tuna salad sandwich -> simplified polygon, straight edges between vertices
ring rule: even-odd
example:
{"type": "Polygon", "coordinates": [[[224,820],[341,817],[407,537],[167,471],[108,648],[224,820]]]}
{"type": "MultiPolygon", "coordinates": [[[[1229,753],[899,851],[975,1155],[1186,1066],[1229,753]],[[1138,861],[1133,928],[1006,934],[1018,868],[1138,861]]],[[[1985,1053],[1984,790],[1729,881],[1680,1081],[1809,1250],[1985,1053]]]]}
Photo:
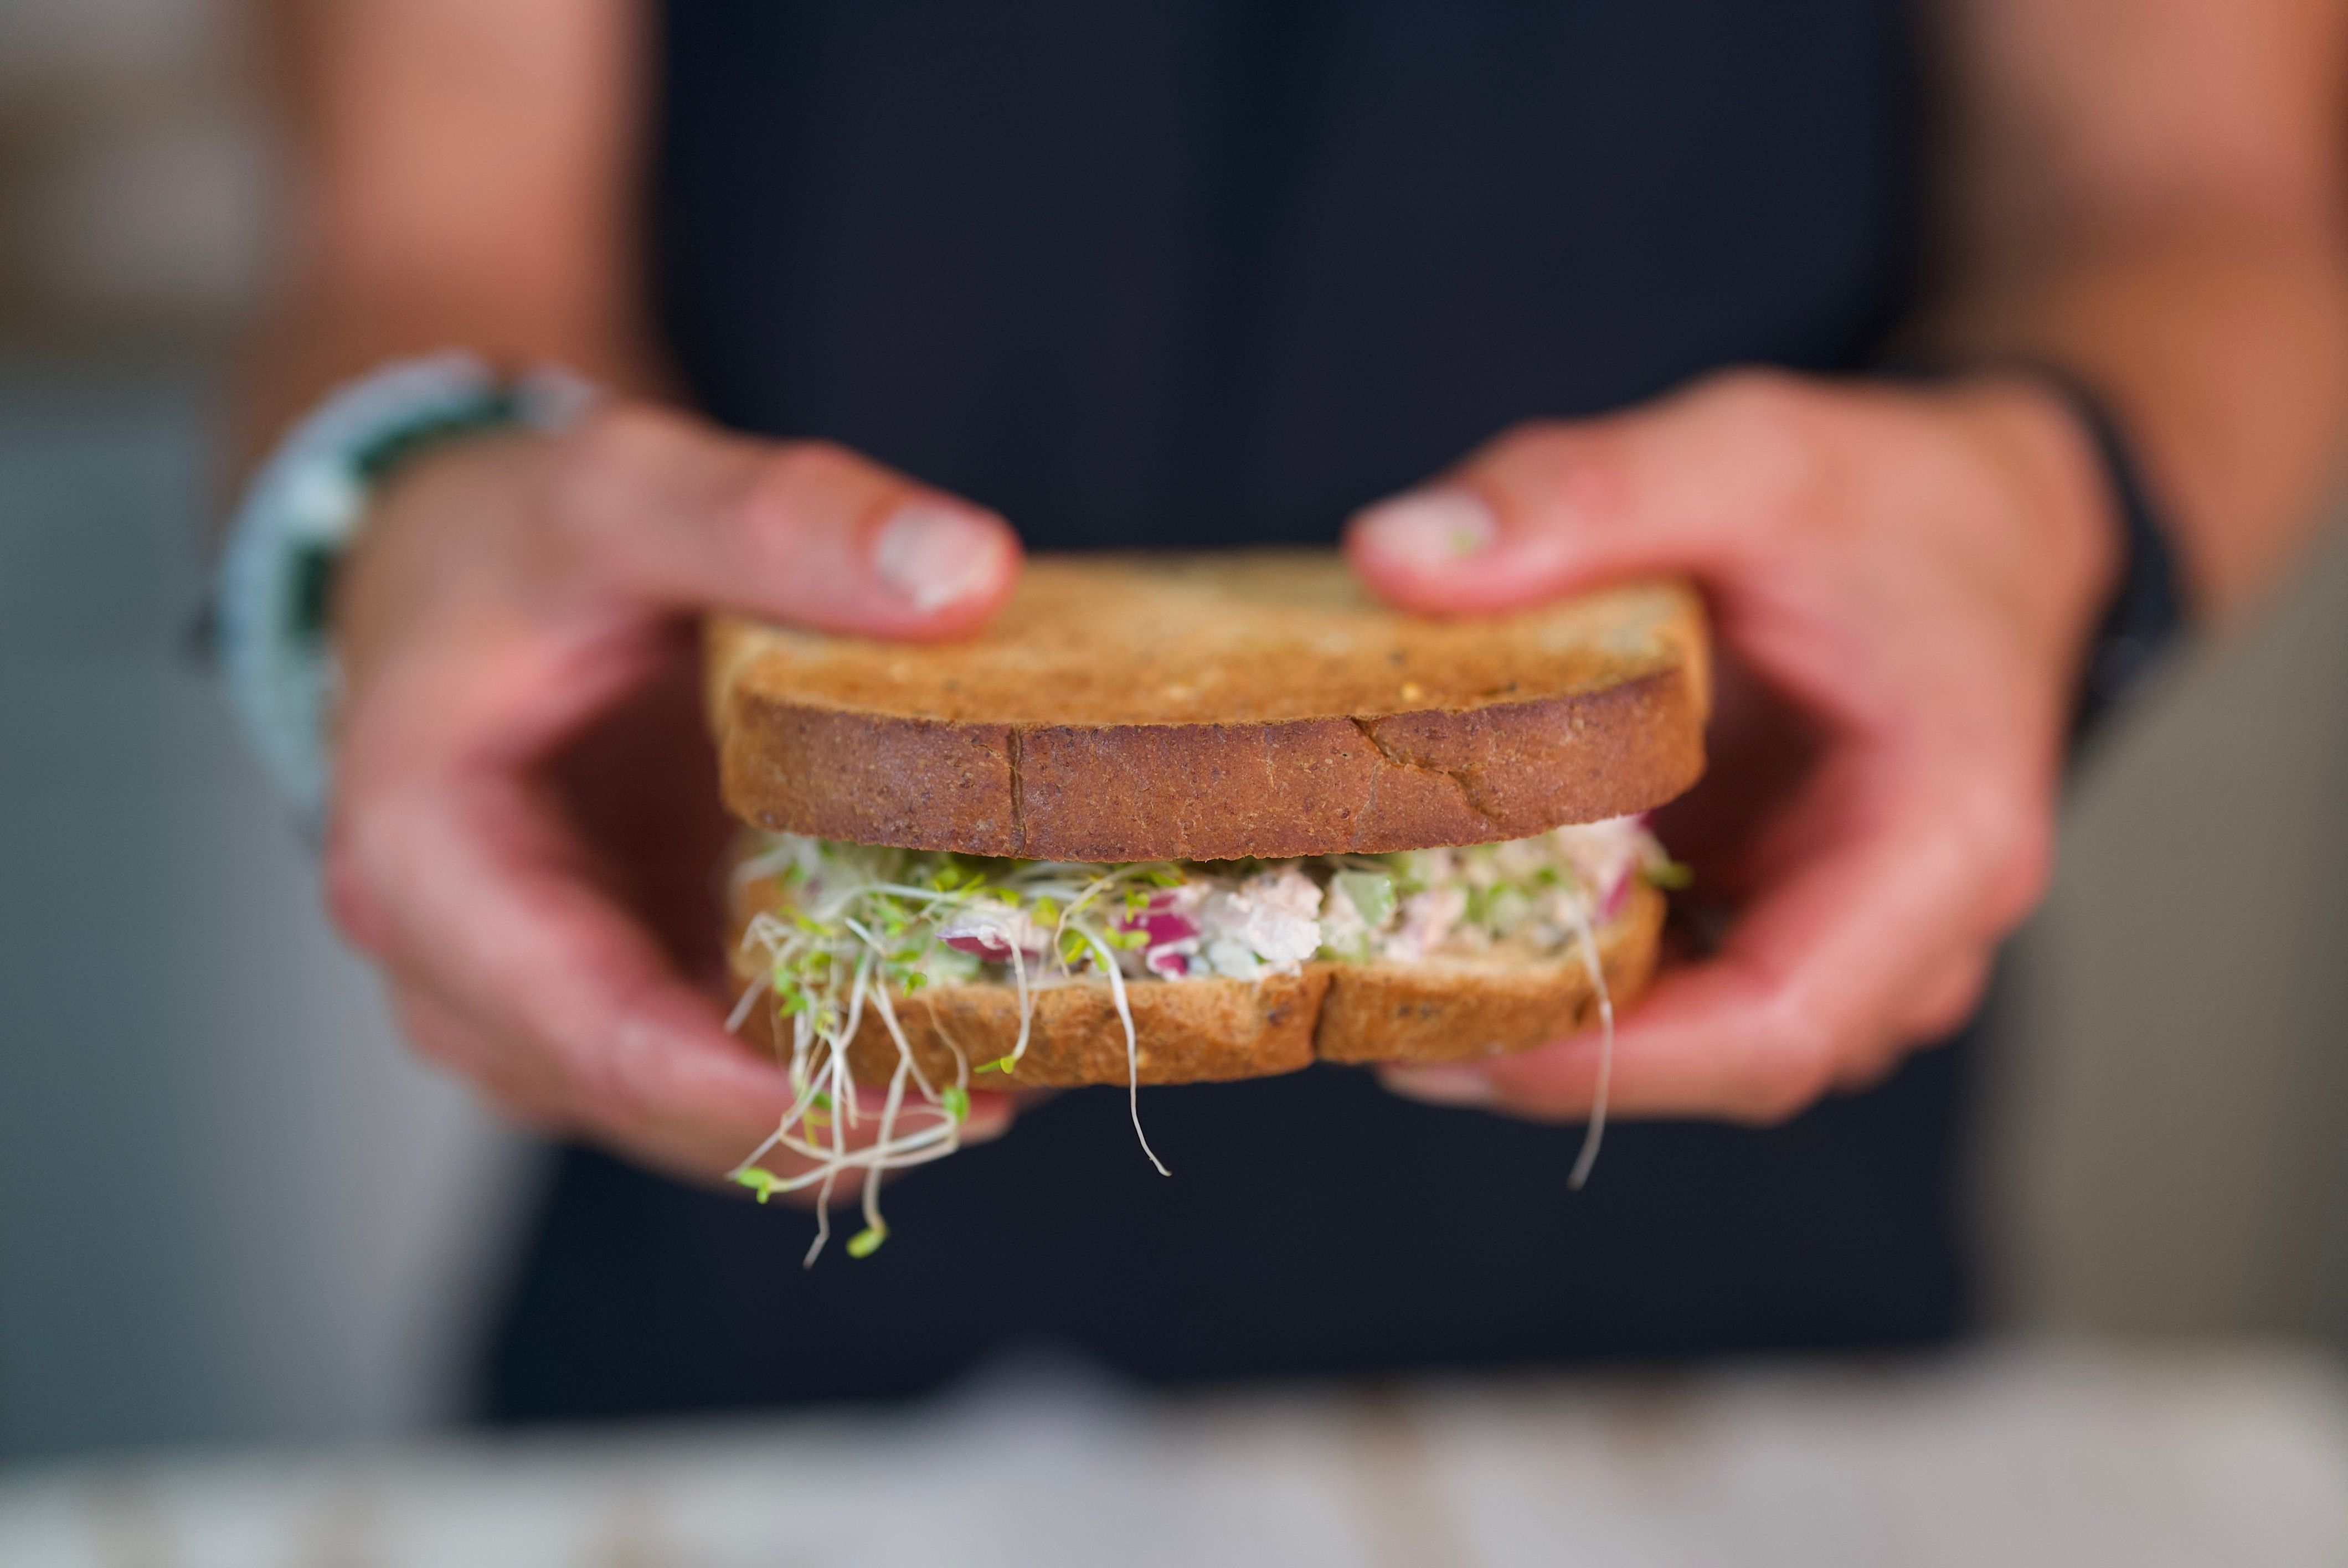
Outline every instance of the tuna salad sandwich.
{"type": "MultiPolygon", "coordinates": [[[[1183,1083],[1291,1072],[1314,1062],[1440,1061],[1527,1049],[1611,1020],[1652,976],[1673,866],[1643,819],[1700,776],[1709,685],[1702,604],[1684,584],[1638,583],[1497,618],[1426,620],[1378,606],[1331,551],[1034,558],[1001,617],[970,640],[935,644],[887,643],[715,618],[706,629],[708,698],[726,804],[746,825],[729,874],[736,1028],[779,1052],[800,1091],[790,1116],[736,1174],[760,1194],[916,1163],[952,1152],[971,1089],[1183,1083]],[[860,1090],[879,1098],[880,1127],[850,1147],[860,1090]],[[787,1178],[760,1166],[779,1147],[814,1164],[787,1178]]],[[[850,1250],[869,1252],[884,1233],[867,1182],[868,1225],[850,1250]]]]}

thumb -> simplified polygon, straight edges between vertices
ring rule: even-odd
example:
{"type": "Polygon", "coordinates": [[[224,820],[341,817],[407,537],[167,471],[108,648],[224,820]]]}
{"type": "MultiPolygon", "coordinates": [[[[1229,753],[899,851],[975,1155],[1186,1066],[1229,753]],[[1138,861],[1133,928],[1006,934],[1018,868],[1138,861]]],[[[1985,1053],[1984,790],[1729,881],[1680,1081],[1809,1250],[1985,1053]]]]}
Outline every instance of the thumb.
{"type": "Polygon", "coordinates": [[[815,441],[773,442],[739,436],[668,411],[634,406],[600,413],[567,440],[565,503],[556,509],[584,535],[589,570],[616,596],[680,611],[724,610],[821,630],[901,639],[944,639],[973,631],[1001,607],[1015,584],[1022,549],[1009,524],[990,510],[922,484],[833,444],[815,441]]]}
{"type": "Polygon", "coordinates": [[[1591,421],[1534,423],[1505,433],[1430,483],[1364,509],[1348,525],[1344,548],[1356,569],[1373,590],[1403,608],[1432,614],[1509,610],[1622,578],[1661,572],[1715,573],[1753,545],[1756,530],[1799,481],[1799,422],[1789,416],[1753,417],[1753,405],[1768,397],[1791,403],[1797,393],[1746,384],[1756,377],[1705,384],[1635,410],[1591,421]]]}

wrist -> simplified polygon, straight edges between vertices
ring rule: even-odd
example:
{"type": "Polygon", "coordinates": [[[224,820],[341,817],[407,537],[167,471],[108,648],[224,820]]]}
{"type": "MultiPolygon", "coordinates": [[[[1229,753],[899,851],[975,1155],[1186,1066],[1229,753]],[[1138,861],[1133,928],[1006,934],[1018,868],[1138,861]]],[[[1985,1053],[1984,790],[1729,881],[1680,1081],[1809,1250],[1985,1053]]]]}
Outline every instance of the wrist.
{"type": "Polygon", "coordinates": [[[212,594],[213,640],[232,708],[281,794],[314,827],[328,789],[327,719],[340,681],[328,623],[341,567],[389,479],[428,452],[497,431],[568,423],[592,395],[582,384],[557,371],[507,384],[472,355],[453,353],[393,363],[334,392],[288,433],[253,477],[230,523],[212,594]]]}
{"type": "Polygon", "coordinates": [[[1992,367],[1978,373],[1952,395],[1969,405],[2009,487],[2022,529],[2024,580],[2033,588],[2057,669],[2066,672],[2078,669],[2116,591],[2125,559],[2125,528],[2095,436],[2064,392],[2031,370],[1992,367]]]}
{"type": "Polygon", "coordinates": [[[531,515],[549,507],[542,462],[555,438],[544,432],[520,427],[485,431],[421,451],[386,478],[369,498],[363,521],[336,568],[324,611],[325,637],[338,677],[336,702],[365,684],[368,672],[380,666],[420,613],[466,580],[478,583],[494,558],[485,553],[503,518],[531,515]]]}

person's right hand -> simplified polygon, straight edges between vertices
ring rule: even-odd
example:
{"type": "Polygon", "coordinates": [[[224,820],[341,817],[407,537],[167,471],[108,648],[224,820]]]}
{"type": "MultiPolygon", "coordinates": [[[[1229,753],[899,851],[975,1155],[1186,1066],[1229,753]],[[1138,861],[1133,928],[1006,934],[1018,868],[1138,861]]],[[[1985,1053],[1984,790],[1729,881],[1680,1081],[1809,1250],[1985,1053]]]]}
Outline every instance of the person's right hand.
{"type": "MultiPolygon", "coordinates": [[[[561,436],[475,439],[421,456],[386,489],[336,588],[334,622],[344,677],[325,860],[330,908],[346,936],[384,967],[403,1025],[421,1053],[460,1074],[512,1116],[678,1173],[707,1178],[730,1168],[772,1131],[792,1100],[786,1072],[725,1032],[718,1003],[687,974],[720,958],[713,869],[727,831],[699,714],[693,618],[720,609],[819,629],[911,640],[971,632],[1005,601],[1020,567],[1020,544],[1002,518],[827,444],[744,439],[683,415],[642,405],[603,407],[561,436]]],[[[964,1141],[998,1134],[1012,1114],[1008,1096],[973,1093],[964,1141]]]]}

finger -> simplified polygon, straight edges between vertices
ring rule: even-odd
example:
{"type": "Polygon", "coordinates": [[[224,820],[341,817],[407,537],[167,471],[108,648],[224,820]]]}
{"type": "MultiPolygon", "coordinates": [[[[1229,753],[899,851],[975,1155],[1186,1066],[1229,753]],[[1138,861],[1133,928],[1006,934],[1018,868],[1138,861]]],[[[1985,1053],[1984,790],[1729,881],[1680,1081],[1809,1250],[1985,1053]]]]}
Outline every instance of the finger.
{"type": "MultiPolygon", "coordinates": [[[[476,1085],[507,1117],[522,1125],[552,1135],[589,1134],[597,1131],[575,1100],[575,1081],[559,1054],[510,1031],[500,1023],[478,1018],[438,991],[430,977],[396,975],[392,1003],[404,1032],[419,1056],[476,1085]]],[[[859,1091],[860,1108],[879,1111],[886,1097],[876,1091],[859,1091]]],[[[867,1132],[850,1136],[850,1147],[870,1140],[867,1132]]],[[[990,1125],[1003,1118],[990,1114],[990,1125]]],[[[980,1112],[973,1097],[973,1116],[980,1112]]],[[[710,1162],[695,1161],[697,1170],[710,1162]]]]}
{"type": "MultiPolygon", "coordinates": [[[[547,1071],[548,1055],[524,1041],[502,1036],[436,997],[426,984],[396,986],[392,1001],[405,1034],[421,1057],[469,1081],[505,1119],[528,1131],[545,1136],[592,1134],[593,1129],[582,1126],[567,1102],[559,1076],[547,1071]]],[[[956,1140],[963,1147],[994,1141],[1006,1132],[1026,1097],[984,1091],[973,1092],[956,1140]]],[[[879,1141],[888,1096],[878,1089],[857,1091],[858,1115],[841,1125],[842,1147],[853,1153],[879,1141]]],[[[814,1163],[788,1149],[770,1150],[758,1163],[779,1178],[794,1178],[814,1168],[814,1163]]],[[[666,1166],[677,1173],[703,1181],[713,1180],[719,1165],[698,1152],[673,1154],[666,1166]]],[[[833,1202],[852,1202],[861,1192],[865,1173],[852,1168],[840,1173],[830,1188],[833,1202]]],[[[821,1194],[811,1186],[781,1194],[784,1203],[812,1208],[821,1194]]],[[[718,1151],[724,1168],[731,1169],[747,1150],[718,1151]]],[[[802,1128],[802,1133],[822,1142],[817,1128],[802,1128]]]]}
{"type": "Polygon", "coordinates": [[[1907,1013],[1893,1030],[1848,1055],[1839,1067],[1833,1087],[1839,1092],[1862,1092],[1887,1082],[1913,1049],[1947,1042],[1969,1023],[1981,1009],[1994,966],[1995,948],[1984,946],[1965,950],[1945,961],[1933,978],[1916,987],[1907,1013]]]}
{"type": "MultiPolygon", "coordinates": [[[[714,1004],[675,973],[652,938],[607,900],[583,869],[583,856],[530,806],[517,814],[489,788],[468,794],[478,820],[435,821],[435,812],[393,814],[388,851],[405,864],[433,866],[434,875],[386,889],[377,905],[403,911],[389,962],[402,981],[398,1002],[421,1050],[482,1085],[517,1119],[610,1142],[674,1171],[705,1178],[731,1168],[774,1131],[798,1098],[784,1071],[724,1031],[714,1004]]],[[[1002,1134],[1017,1109],[1008,1094],[973,1092],[959,1140],[975,1143],[1002,1134]]],[[[871,1089],[847,1141],[852,1150],[873,1141],[884,1096],[871,1089]]]]}
{"type": "Polygon", "coordinates": [[[527,1130],[543,1134],[559,1134],[572,1130],[572,1119],[556,1075],[542,1070],[538,1058],[518,1050],[434,995],[427,986],[395,982],[391,1002],[404,1036],[422,1059],[469,1082],[504,1118],[527,1130]]]}
{"type": "Polygon", "coordinates": [[[668,1166],[706,1173],[732,1163],[771,1130],[794,1098],[786,1074],[725,1033],[715,1006],[673,970],[654,939],[602,894],[588,856],[565,833],[557,813],[517,780],[489,775],[388,792],[357,803],[339,818],[328,852],[333,884],[362,886],[385,958],[404,979],[427,976],[432,995],[490,1041],[522,1041],[527,1049],[499,1050],[440,1031],[447,1050],[469,1049],[474,1064],[495,1060],[507,1092],[541,1113],[551,1106],[572,1125],[623,1143],[668,1166]]]}
{"type": "MultiPolygon", "coordinates": [[[[1773,688],[1824,721],[1851,729],[1897,722],[1929,670],[1950,655],[1930,641],[1859,642],[1849,614],[1827,612],[1864,601],[1886,619],[1918,619],[1925,600],[1945,590],[1931,575],[1880,569],[1880,538],[1830,536],[1869,511],[1849,494],[1870,466],[1850,460],[1853,451],[1882,452],[1910,430],[1900,404],[1862,400],[1786,377],[1750,373],[1723,376],[1637,410],[1581,424],[1530,425],[1497,438],[1433,486],[1369,509],[1348,527],[1347,554],[1369,587],[1402,607],[1434,613],[1496,611],[1635,578],[1688,576],[1707,588],[1719,633],[1773,688]]],[[[1965,471],[1943,471],[1940,446],[1917,442],[1891,466],[1951,505],[1962,504],[1965,471]]]]}
{"type": "Polygon", "coordinates": [[[1011,591],[1021,559],[1017,537],[999,516],[824,442],[759,442],[721,434],[685,416],[635,407],[603,415],[567,439],[555,456],[564,478],[551,525],[572,536],[596,579],[613,591],[686,612],[718,608],[824,630],[907,639],[967,634],[1000,608],[1011,591]]]}
{"type": "Polygon", "coordinates": [[[1803,411],[1827,395],[1764,376],[1721,379],[1628,413],[1571,425],[1534,425],[1501,436],[1432,484],[1366,509],[1351,521],[1345,539],[1349,557],[1371,588],[1406,608],[1438,613],[1492,610],[1537,602],[1591,583],[1639,573],[1717,568],[1751,551],[1760,515],[1783,509],[1814,477],[1814,421],[1803,411]]]}
{"type": "MultiPolygon", "coordinates": [[[[1919,809],[1819,846],[1750,904],[1716,958],[1667,975],[1618,1026],[1610,1083],[1610,1105],[1624,1114],[1719,1116],[1756,1122],[1774,1122],[1805,1107],[1890,1042],[1910,1043],[1918,983],[1985,949],[1982,878],[1962,834],[1948,832],[1931,811],[1919,809]]],[[[1541,1119],[1579,1118],[1591,1105],[1600,1068],[1601,1040],[1589,1032],[1523,1054],[1437,1070],[1389,1071],[1387,1081],[1402,1092],[1453,1104],[1475,1103],[1541,1119]]]]}
{"type": "Polygon", "coordinates": [[[1938,1040],[1957,1032],[1980,1010],[1992,974],[1993,958],[1990,952],[1964,953],[1951,960],[1934,979],[1917,989],[1916,1001],[1905,1022],[1903,1033],[1912,1040],[1938,1040]]]}

